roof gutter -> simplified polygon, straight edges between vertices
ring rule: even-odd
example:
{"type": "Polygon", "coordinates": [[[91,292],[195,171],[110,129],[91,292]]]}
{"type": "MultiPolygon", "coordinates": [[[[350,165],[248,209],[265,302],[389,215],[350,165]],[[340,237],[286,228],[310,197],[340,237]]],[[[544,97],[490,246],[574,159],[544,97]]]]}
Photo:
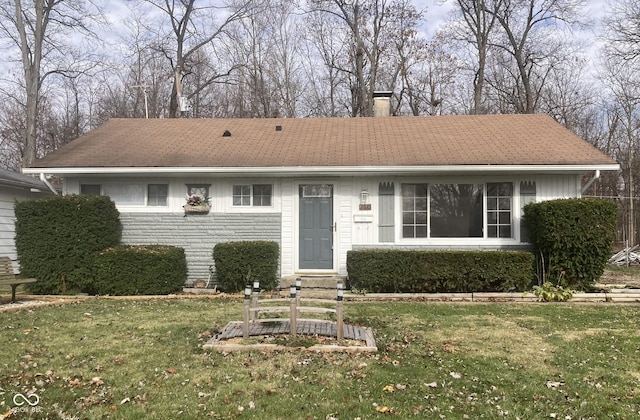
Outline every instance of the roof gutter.
{"type": "Polygon", "coordinates": [[[596,170],[593,177],[583,186],[581,190],[581,194],[584,194],[591,186],[596,180],[600,178],[600,170],[596,170]]]}
{"type": "Polygon", "coordinates": [[[454,173],[515,173],[580,173],[592,171],[615,171],[620,169],[620,165],[616,163],[610,164],[587,164],[565,165],[561,164],[547,165],[483,165],[389,166],[307,166],[281,167],[84,167],[24,168],[22,173],[42,174],[44,170],[47,174],[66,175],[95,175],[156,174],[173,175],[212,174],[236,176],[240,175],[249,176],[263,175],[286,176],[317,175],[334,176],[338,175],[389,174],[429,174],[454,173]]]}
{"type": "Polygon", "coordinates": [[[42,182],[54,193],[52,194],[58,195],[58,192],[48,180],[47,180],[44,172],[40,172],[39,177],[42,182]]]}

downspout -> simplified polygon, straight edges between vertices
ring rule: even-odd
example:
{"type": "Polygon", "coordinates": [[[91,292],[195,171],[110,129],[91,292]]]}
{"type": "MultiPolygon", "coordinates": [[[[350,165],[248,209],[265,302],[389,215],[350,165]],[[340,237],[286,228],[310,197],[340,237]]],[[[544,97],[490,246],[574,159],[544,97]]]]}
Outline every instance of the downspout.
{"type": "Polygon", "coordinates": [[[596,170],[593,177],[582,187],[581,194],[582,195],[589,189],[596,180],[600,178],[600,170],[596,170]]]}
{"type": "Polygon", "coordinates": [[[40,180],[56,195],[58,195],[58,192],[53,186],[46,178],[45,174],[44,173],[40,173],[40,180]]]}

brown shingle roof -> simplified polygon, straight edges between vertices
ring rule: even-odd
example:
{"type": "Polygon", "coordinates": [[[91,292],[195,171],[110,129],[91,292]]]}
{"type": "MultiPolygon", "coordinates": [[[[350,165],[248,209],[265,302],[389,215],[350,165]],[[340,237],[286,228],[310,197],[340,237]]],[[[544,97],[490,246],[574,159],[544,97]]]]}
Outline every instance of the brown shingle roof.
{"type": "Polygon", "coordinates": [[[465,165],[609,165],[615,162],[546,115],[485,115],[477,116],[293,119],[114,119],[34,163],[33,168],[115,167],[249,167],[366,166],[373,167],[465,165]],[[228,137],[222,136],[226,129],[232,134],[228,137]]]}

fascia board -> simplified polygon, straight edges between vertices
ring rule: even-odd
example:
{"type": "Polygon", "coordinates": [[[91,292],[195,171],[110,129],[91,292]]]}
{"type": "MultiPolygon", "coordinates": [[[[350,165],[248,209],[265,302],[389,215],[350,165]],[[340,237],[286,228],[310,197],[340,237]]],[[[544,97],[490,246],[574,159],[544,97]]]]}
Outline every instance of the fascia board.
{"type": "Polygon", "coordinates": [[[237,176],[242,175],[263,175],[286,176],[315,175],[360,175],[393,174],[401,175],[408,174],[479,173],[580,173],[598,170],[603,171],[620,171],[620,164],[610,164],[551,165],[452,165],[430,166],[390,166],[386,167],[368,166],[354,166],[350,167],[338,166],[294,167],[89,167],[23,168],[22,172],[26,174],[37,174],[44,173],[54,175],[149,175],[200,175],[204,174],[237,176]]]}

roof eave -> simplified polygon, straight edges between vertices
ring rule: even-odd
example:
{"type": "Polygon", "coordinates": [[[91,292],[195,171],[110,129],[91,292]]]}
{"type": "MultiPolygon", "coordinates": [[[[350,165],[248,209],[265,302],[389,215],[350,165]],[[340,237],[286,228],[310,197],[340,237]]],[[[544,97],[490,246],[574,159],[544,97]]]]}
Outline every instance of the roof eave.
{"type": "Polygon", "coordinates": [[[210,174],[231,176],[246,175],[298,176],[303,175],[364,175],[387,174],[405,175],[416,174],[473,173],[483,172],[498,173],[580,173],[599,170],[604,171],[620,171],[620,165],[616,163],[599,163],[595,164],[505,165],[453,165],[415,166],[345,166],[283,167],[70,167],[40,168],[34,167],[21,169],[26,174],[39,174],[43,173],[62,176],[77,175],[157,175],[161,174],[170,175],[210,174]]]}

